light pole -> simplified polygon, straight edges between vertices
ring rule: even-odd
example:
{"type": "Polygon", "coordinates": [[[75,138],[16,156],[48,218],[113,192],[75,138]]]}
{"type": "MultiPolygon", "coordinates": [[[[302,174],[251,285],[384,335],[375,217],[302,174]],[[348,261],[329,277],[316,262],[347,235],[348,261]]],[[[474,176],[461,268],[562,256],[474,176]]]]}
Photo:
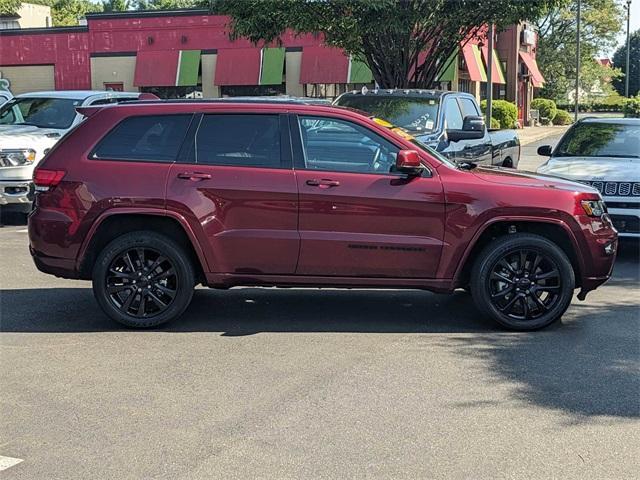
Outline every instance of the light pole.
{"type": "Polygon", "coordinates": [[[581,18],[581,0],[577,0],[577,20],[576,43],[576,67],[575,90],[575,106],[574,121],[577,122],[578,120],[579,104],[579,87],[580,65],[580,40],[581,18]]]}
{"type": "Polygon", "coordinates": [[[625,97],[629,98],[629,88],[630,66],[630,12],[631,0],[627,0],[626,5],[627,3],[627,31],[626,54],[626,60],[625,83],[625,97]]]}

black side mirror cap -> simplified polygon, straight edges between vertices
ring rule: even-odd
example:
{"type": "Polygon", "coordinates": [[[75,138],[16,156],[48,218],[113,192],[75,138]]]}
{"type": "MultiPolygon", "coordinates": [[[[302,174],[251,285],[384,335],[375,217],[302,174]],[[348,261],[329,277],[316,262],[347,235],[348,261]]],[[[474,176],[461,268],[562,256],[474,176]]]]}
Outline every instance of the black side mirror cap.
{"type": "Polygon", "coordinates": [[[538,146],[537,153],[538,155],[543,156],[548,156],[550,157],[552,153],[552,147],[549,145],[543,145],[539,147],[538,146]]]}
{"type": "Polygon", "coordinates": [[[454,142],[462,140],[471,140],[482,139],[486,133],[483,131],[471,130],[467,131],[467,130],[448,129],[446,132],[447,138],[450,142],[454,142]]]}

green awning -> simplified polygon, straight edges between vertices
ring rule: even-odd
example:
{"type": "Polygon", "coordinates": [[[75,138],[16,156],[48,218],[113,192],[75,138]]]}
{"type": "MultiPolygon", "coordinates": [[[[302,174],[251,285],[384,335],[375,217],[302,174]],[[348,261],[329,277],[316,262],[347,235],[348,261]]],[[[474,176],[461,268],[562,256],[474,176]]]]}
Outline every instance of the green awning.
{"type": "Polygon", "coordinates": [[[442,69],[436,76],[437,81],[442,82],[454,82],[455,84],[457,74],[458,64],[458,50],[456,50],[445,62],[442,69]]]}
{"type": "Polygon", "coordinates": [[[350,62],[348,83],[370,83],[373,81],[373,77],[372,73],[370,69],[366,63],[356,58],[352,57],[350,62]]]}
{"type": "Polygon", "coordinates": [[[201,50],[182,50],[179,55],[176,79],[176,86],[196,86],[198,83],[198,78],[201,50]]]}
{"type": "Polygon", "coordinates": [[[259,85],[277,85],[282,84],[285,55],[285,48],[262,48],[262,54],[259,85]]]}

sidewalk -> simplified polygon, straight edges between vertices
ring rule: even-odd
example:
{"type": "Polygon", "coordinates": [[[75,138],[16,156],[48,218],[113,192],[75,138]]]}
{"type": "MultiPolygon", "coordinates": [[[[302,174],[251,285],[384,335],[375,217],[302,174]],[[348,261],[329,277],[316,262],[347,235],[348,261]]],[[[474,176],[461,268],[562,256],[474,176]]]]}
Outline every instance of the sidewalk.
{"type": "Polygon", "coordinates": [[[517,130],[521,145],[526,145],[547,137],[562,134],[570,127],[568,126],[540,126],[538,127],[526,127],[517,130]]]}

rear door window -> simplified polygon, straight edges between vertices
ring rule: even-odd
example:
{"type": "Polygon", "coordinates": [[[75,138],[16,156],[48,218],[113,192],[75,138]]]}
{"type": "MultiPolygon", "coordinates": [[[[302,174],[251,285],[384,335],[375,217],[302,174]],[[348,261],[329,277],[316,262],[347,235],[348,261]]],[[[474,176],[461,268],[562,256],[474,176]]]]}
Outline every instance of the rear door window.
{"type": "Polygon", "coordinates": [[[195,160],[198,164],[276,168],[284,168],[281,156],[281,139],[280,116],[276,114],[210,114],[203,117],[197,132],[195,140],[195,160]]]}
{"type": "Polygon", "coordinates": [[[192,115],[163,115],[130,117],[124,120],[119,124],[100,141],[91,158],[136,161],[169,162],[175,161],[189,126],[192,115]]]}

